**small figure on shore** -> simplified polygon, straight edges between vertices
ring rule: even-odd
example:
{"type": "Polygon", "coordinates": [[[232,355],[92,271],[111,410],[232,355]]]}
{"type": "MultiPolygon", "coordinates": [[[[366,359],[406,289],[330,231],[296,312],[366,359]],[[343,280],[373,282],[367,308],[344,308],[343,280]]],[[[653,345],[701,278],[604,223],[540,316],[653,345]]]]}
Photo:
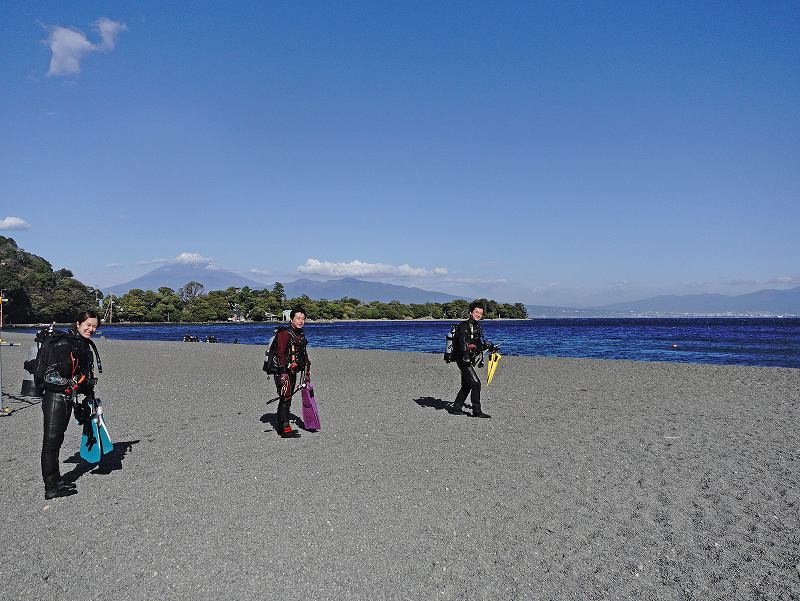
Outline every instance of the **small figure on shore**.
{"type": "Polygon", "coordinates": [[[299,432],[291,426],[289,419],[291,400],[296,383],[298,374],[309,377],[311,364],[307,351],[307,342],[303,329],[306,316],[304,307],[294,307],[290,313],[290,327],[281,329],[276,333],[275,340],[277,369],[278,373],[274,375],[274,379],[279,397],[277,412],[278,435],[285,438],[295,438],[300,436],[299,432]]]}
{"type": "Polygon", "coordinates": [[[469,306],[470,318],[457,325],[454,343],[454,355],[461,374],[461,387],[452,406],[448,411],[453,415],[466,415],[463,411],[463,405],[468,395],[471,399],[473,417],[484,418],[489,418],[492,416],[482,412],[480,396],[481,392],[481,383],[474,369],[474,365],[483,366],[483,351],[492,350],[496,347],[484,339],[479,322],[482,318],[485,310],[483,304],[478,301],[473,301],[469,306]]]}
{"type": "MultiPolygon", "coordinates": [[[[39,363],[37,370],[43,376],[42,381],[45,391],[42,403],[43,417],[43,440],[41,456],[41,466],[45,489],[45,498],[49,499],[76,494],[75,483],[62,481],[59,468],[59,453],[74,405],[76,420],[85,421],[88,417],[85,413],[87,401],[94,398],[94,358],[98,353],[91,339],[98,326],[98,317],[96,312],[88,310],[79,313],[70,332],[51,335],[49,344],[43,346],[37,359],[39,363]],[[84,394],[84,403],[76,404],[77,394],[84,394]]],[[[98,357],[98,370],[102,370],[98,357]]]]}

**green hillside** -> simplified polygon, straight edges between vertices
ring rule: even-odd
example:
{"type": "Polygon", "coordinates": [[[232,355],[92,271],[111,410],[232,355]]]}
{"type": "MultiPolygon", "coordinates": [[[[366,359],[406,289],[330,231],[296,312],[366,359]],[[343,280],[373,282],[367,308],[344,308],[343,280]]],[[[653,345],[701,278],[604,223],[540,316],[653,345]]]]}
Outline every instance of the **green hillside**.
{"type": "Polygon", "coordinates": [[[13,239],[0,236],[0,289],[4,290],[4,295],[8,300],[3,309],[5,323],[28,323],[58,321],[67,322],[73,319],[77,310],[96,306],[98,297],[103,295],[98,291],[85,285],[73,277],[72,272],[67,269],[54,270],[49,262],[18,247],[13,239]]]}

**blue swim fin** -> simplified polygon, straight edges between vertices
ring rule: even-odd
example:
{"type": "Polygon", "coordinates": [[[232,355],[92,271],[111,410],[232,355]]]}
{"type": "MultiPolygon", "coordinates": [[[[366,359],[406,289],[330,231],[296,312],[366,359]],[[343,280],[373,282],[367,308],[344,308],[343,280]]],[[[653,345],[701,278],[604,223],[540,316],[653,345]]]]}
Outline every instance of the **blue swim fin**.
{"type": "Polygon", "coordinates": [[[98,422],[97,426],[99,437],[101,450],[101,454],[105,455],[113,451],[113,443],[109,436],[103,416],[102,414],[98,416],[98,422]]]}
{"type": "Polygon", "coordinates": [[[84,425],[79,454],[86,461],[90,463],[98,463],[102,456],[99,430],[97,423],[94,419],[89,419],[84,425]]]}

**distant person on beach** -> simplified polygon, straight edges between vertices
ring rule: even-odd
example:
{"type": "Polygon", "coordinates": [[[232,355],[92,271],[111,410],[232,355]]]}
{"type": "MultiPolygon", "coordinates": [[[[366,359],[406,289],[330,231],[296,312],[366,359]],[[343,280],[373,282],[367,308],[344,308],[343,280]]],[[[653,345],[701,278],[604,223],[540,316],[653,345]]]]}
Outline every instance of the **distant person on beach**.
{"type": "Polygon", "coordinates": [[[310,373],[311,364],[307,351],[307,341],[304,334],[303,328],[306,316],[304,307],[293,307],[290,313],[290,327],[278,331],[275,338],[276,350],[275,355],[279,372],[273,376],[279,397],[277,412],[278,435],[285,438],[295,438],[300,436],[299,432],[292,427],[289,419],[291,399],[294,392],[298,374],[307,378],[310,373]]]}
{"type": "Polygon", "coordinates": [[[46,353],[41,354],[38,360],[44,362],[42,366],[44,393],[42,404],[43,416],[43,441],[41,455],[41,466],[45,489],[45,498],[49,499],[76,494],[74,483],[62,481],[59,468],[59,454],[75,403],[75,414],[78,419],[85,405],[78,405],[75,401],[79,393],[88,398],[94,398],[94,343],[90,340],[98,326],[98,317],[96,312],[88,310],[78,314],[73,327],[67,335],[55,335],[46,353]]]}
{"type": "Polygon", "coordinates": [[[469,305],[470,317],[457,326],[454,344],[454,350],[455,358],[461,374],[461,387],[449,412],[454,415],[466,415],[463,411],[463,405],[468,395],[471,399],[473,417],[484,418],[489,418],[492,416],[482,412],[480,396],[481,392],[481,384],[473,366],[477,365],[483,367],[483,351],[491,350],[496,347],[484,339],[480,325],[485,309],[482,303],[474,301],[469,305]]]}

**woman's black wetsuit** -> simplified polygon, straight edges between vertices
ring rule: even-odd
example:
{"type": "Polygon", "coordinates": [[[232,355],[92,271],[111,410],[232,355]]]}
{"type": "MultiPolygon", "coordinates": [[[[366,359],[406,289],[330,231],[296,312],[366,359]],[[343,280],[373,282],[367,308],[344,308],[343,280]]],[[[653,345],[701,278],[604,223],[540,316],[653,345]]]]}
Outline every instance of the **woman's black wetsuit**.
{"type": "Polygon", "coordinates": [[[79,393],[91,398],[94,394],[94,383],[93,370],[94,360],[90,343],[75,332],[53,343],[51,355],[54,361],[45,375],[45,391],[42,403],[44,421],[41,465],[46,494],[52,493],[62,486],[59,468],[59,453],[72,412],[74,396],[79,393]]]}

